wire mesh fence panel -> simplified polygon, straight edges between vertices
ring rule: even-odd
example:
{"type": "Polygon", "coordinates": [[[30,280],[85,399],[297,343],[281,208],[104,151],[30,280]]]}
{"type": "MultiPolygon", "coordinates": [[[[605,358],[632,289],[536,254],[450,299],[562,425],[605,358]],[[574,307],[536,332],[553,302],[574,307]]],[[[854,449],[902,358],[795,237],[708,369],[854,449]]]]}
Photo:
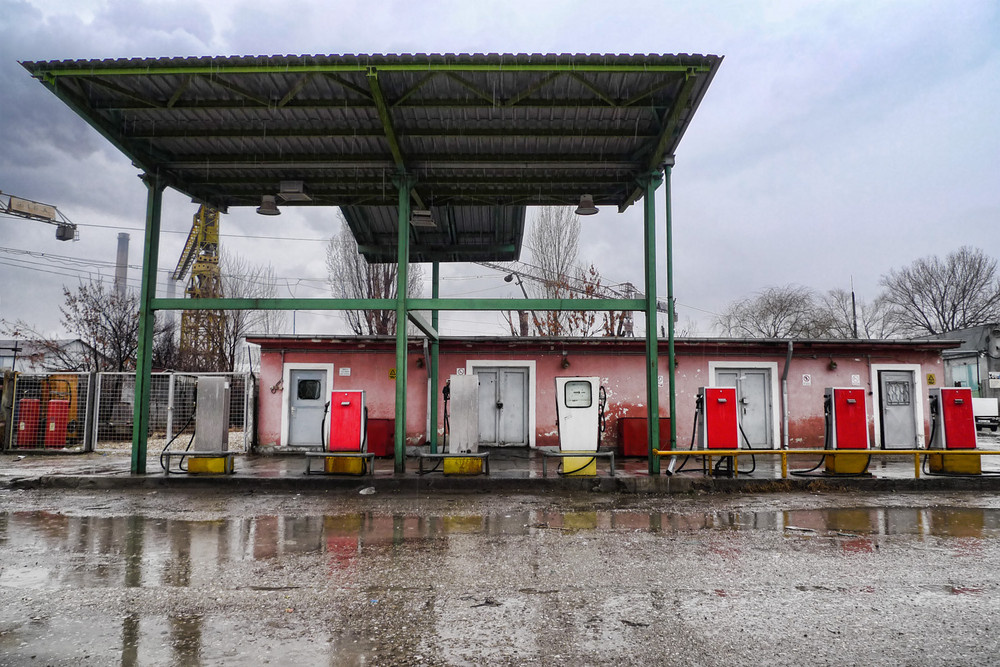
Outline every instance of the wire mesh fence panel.
{"type": "Polygon", "coordinates": [[[88,418],[91,413],[90,408],[92,375],[85,373],[67,373],[27,374],[19,373],[16,378],[14,388],[13,418],[9,440],[10,449],[78,449],[83,450],[87,447],[88,418]]]}
{"type": "MultiPolygon", "coordinates": [[[[236,373],[155,373],[151,374],[147,450],[148,454],[158,454],[165,447],[185,449],[196,432],[197,385],[199,377],[225,377],[228,381],[230,396],[228,448],[233,451],[248,451],[253,421],[248,413],[252,410],[251,392],[253,385],[251,375],[236,373]]],[[[131,448],[134,411],[135,373],[99,373],[97,389],[95,436],[96,449],[104,450],[125,450],[131,448]]]]}
{"type": "Polygon", "coordinates": [[[129,449],[131,445],[135,383],[135,373],[104,372],[98,373],[96,387],[96,398],[94,428],[95,449],[129,449]]]}

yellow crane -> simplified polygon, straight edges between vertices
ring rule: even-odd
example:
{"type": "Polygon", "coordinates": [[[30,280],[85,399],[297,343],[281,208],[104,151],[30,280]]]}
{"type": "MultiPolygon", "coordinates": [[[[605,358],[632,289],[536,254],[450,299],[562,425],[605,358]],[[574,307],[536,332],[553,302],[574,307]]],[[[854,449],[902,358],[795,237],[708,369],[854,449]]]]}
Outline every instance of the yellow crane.
{"type": "MultiPolygon", "coordinates": [[[[185,292],[191,299],[224,297],[219,262],[219,211],[202,203],[194,217],[191,230],[171,278],[176,281],[182,280],[191,271],[185,292]]],[[[214,370],[217,365],[223,337],[224,316],[219,310],[187,310],[182,313],[180,343],[179,349],[182,361],[189,370],[214,370]]]]}

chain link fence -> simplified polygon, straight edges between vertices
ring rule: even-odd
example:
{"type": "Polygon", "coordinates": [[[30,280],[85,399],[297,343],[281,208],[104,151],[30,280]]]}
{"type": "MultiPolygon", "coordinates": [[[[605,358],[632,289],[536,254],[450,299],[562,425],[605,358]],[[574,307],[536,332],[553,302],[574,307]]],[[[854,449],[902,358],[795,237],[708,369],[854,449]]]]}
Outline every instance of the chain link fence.
{"type": "MultiPolygon", "coordinates": [[[[136,373],[96,373],[16,374],[11,418],[1,443],[9,450],[128,451],[132,448],[136,373]]],[[[228,446],[231,451],[250,452],[253,431],[254,379],[249,373],[205,373],[201,374],[155,373],[151,375],[148,452],[153,452],[175,438],[183,448],[194,432],[198,376],[227,377],[230,389],[229,434],[228,446]]]]}
{"type": "MultiPolygon", "coordinates": [[[[209,373],[193,374],[171,373],[155,373],[151,375],[148,449],[151,453],[176,438],[182,449],[193,435],[198,377],[227,377],[230,387],[229,450],[243,452],[250,451],[253,428],[253,379],[250,374],[232,373],[209,373]]],[[[96,450],[130,450],[134,417],[135,373],[99,373],[97,381],[94,440],[96,450]]]]}
{"type": "Polygon", "coordinates": [[[13,393],[13,417],[6,439],[8,449],[29,450],[34,449],[57,450],[75,449],[84,450],[91,417],[90,407],[92,400],[92,375],[84,373],[31,374],[20,373],[15,377],[13,393]]]}

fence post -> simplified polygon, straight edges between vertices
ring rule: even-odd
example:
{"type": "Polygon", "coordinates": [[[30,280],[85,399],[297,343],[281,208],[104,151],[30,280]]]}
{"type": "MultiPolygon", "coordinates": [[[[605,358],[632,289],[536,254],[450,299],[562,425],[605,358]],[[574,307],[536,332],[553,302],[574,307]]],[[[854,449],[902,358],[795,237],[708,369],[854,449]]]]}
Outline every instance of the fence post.
{"type": "Polygon", "coordinates": [[[97,386],[96,386],[98,375],[95,371],[86,374],[88,379],[87,384],[87,400],[85,416],[84,435],[84,452],[92,452],[95,450],[96,436],[96,416],[97,386]]]}
{"type": "Polygon", "coordinates": [[[168,399],[166,419],[166,431],[165,436],[166,442],[170,442],[173,434],[174,395],[175,389],[175,376],[172,372],[169,376],[168,387],[168,399]]]}

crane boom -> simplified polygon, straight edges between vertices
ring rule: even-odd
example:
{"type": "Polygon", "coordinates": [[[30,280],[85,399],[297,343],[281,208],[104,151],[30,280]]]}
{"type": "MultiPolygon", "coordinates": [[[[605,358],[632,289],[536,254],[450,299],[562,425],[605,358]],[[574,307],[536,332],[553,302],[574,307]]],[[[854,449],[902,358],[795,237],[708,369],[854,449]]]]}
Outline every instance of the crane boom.
{"type": "MultiPolygon", "coordinates": [[[[183,280],[190,270],[186,293],[190,299],[223,297],[221,274],[219,264],[219,211],[202,203],[194,216],[191,230],[172,276],[172,280],[183,280]]],[[[222,311],[187,310],[182,313],[180,341],[180,352],[182,361],[188,370],[203,371],[218,370],[218,351],[213,345],[213,341],[218,341],[223,318],[222,311]]]]}
{"type": "MultiPolygon", "coordinates": [[[[597,290],[587,288],[577,277],[562,275],[545,276],[545,270],[523,262],[511,262],[506,265],[490,262],[476,262],[481,266],[524,278],[543,284],[555,282],[560,284],[570,291],[581,294],[585,294],[589,297],[608,298],[645,299],[643,295],[630,281],[610,286],[601,285],[597,290]]],[[[657,300],[657,311],[666,313],[668,311],[666,302],[657,300]]]]}
{"type": "Polygon", "coordinates": [[[219,236],[219,211],[202,204],[194,216],[193,223],[185,244],[174,271],[171,277],[175,281],[184,279],[188,271],[197,259],[210,262],[214,259],[217,264],[218,258],[219,236]]]}

